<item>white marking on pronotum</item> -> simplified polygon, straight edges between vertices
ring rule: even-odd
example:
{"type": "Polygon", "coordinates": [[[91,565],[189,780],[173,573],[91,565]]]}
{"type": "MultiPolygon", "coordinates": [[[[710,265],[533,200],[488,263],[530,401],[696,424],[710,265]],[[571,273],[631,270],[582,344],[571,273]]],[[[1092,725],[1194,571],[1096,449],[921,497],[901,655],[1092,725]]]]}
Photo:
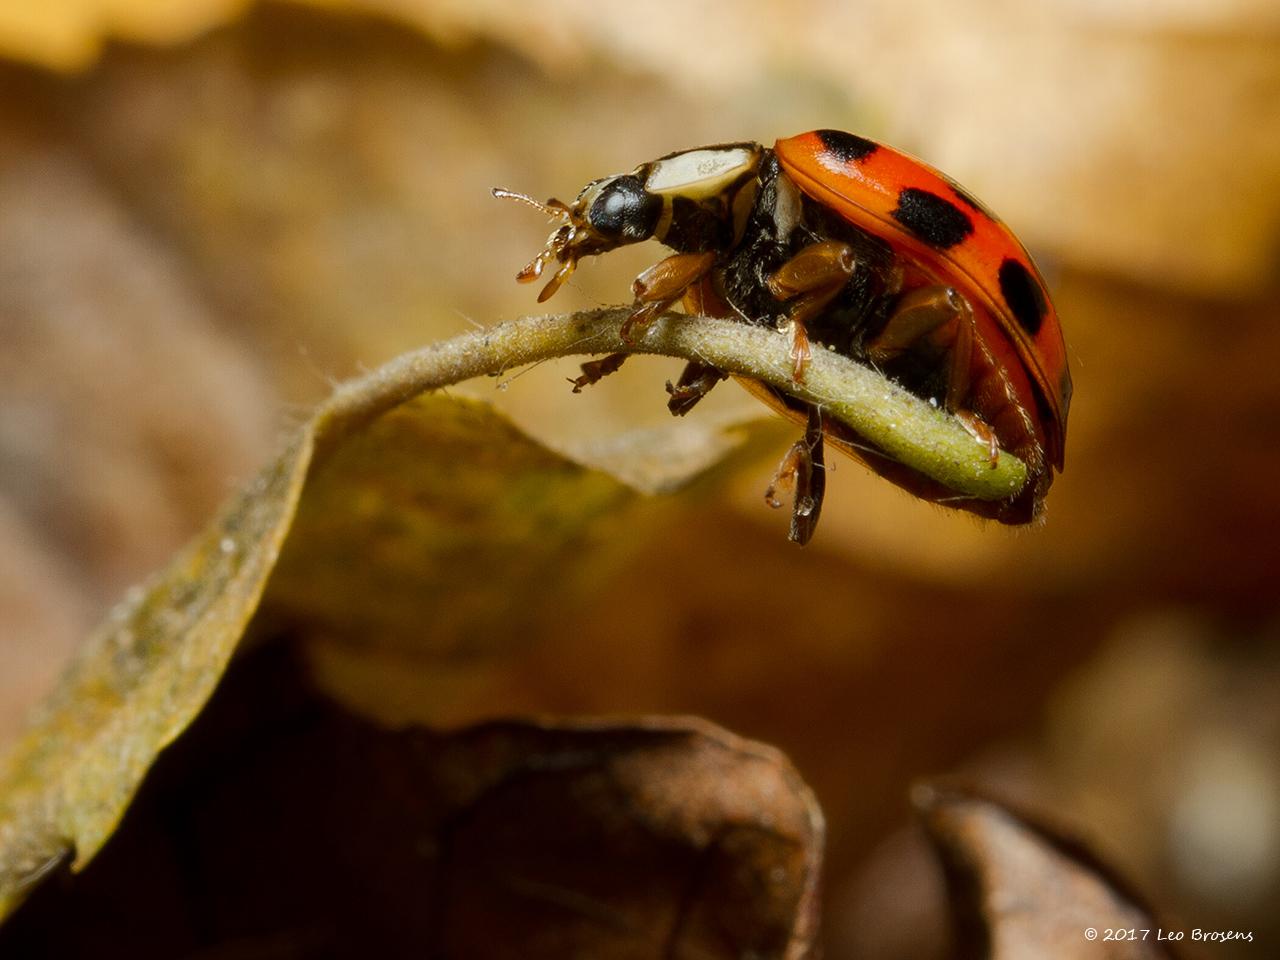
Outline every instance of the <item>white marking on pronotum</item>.
{"type": "Polygon", "coordinates": [[[653,163],[644,186],[650,193],[665,194],[677,194],[694,200],[714,196],[722,192],[735,180],[754,168],[758,160],[758,153],[744,146],[714,149],[701,149],[684,152],[653,163]]]}

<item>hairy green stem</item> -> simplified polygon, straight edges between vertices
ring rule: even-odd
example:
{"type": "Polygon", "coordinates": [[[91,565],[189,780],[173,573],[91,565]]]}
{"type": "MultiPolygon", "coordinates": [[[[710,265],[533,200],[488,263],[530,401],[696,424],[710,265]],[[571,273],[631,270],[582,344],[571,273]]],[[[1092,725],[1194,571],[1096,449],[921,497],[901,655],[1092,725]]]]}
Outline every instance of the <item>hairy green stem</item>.
{"type": "Polygon", "coordinates": [[[1007,452],[992,467],[985,446],[974,439],[956,419],[897,386],[869,368],[831,351],[816,348],[802,384],[793,382],[789,337],[782,333],[729,320],[666,314],[637,333],[635,344],[623,343],[619,331],[631,308],[623,307],[573,314],[521,318],[487,330],[468,333],[397,358],[367,376],[341,385],[322,410],[318,443],[320,456],[347,431],[418,394],[482,375],[495,375],[526,364],[555,357],[623,352],[666,355],[704,362],[720,369],[767,383],[804,401],[818,405],[897,460],[955,490],[958,495],[998,501],[1015,495],[1027,481],[1026,465],[1007,452]]]}

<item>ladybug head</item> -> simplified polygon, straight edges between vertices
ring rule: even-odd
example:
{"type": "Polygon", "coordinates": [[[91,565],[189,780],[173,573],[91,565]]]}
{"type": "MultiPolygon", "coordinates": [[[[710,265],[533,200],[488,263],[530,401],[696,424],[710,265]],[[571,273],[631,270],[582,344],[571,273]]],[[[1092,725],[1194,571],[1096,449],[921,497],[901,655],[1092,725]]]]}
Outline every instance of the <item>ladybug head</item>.
{"type": "Polygon", "coordinates": [[[644,182],[633,173],[592,181],[580,193],[571,206],[553,198],[543,204],[525,195],[495,187],[492,192],[495,197],[513,199],[535,207],[559,223],[550,235],[543,249],[517,276],[519,282],[532,282],[540,277],[547,264],[553,260],[561,264],[539,295],[538,303],[550,298],[573,271],[580,257],[602,254],[620,246],[649,239],[653,236],[663,210],[663,198],[646,190],[644,182]]]}

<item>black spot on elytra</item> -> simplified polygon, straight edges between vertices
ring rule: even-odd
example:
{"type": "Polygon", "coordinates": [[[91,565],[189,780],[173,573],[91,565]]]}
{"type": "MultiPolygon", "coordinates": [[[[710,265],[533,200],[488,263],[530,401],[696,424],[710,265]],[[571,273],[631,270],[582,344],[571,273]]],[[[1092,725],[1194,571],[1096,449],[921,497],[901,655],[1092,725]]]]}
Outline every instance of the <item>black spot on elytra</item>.
{"type": "Polygon", "coordinates": [[[1048,310],[1047,299],[1039,283],[1025,265],[1016,259],[1006,258],[999,268],[998,276],[1001,292],[1015,319],[1029,335],[1034,336],[1038,333],[1048,310]]]}
{"type": "Polygon", "coordinates": [[[850,163],[863,160],[874,153],[879,149],[879,145],[871,140],[838,130],[823,129],[816,131],[816,135],[826,150],[842,163],[850,163]]]}
{"type": "Polygon", "coordinates": [[[944,250],[962,243],[974,230],[971,217],[949,201],[931,192],[912,187],[902,189],[898,197],[898,207],[890,214],[911,233],[935,249],[944,250]]]}

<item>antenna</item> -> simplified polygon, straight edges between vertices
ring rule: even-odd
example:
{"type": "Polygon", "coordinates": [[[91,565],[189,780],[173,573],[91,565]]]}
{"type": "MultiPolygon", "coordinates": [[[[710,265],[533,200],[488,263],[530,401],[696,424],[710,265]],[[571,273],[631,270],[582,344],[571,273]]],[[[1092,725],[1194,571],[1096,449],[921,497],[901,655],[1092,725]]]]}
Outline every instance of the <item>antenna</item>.
{"type": "Polygon", "coordinates": [[[570,216],[569,208],[562,202],[553,198],[544,203],[540,202],[525,194],[502,188],[495,187],[490,190],[493,197],[501,199],[509,199],[517,201],[532,207],[553,218],[562,218],[570,216]]]}

